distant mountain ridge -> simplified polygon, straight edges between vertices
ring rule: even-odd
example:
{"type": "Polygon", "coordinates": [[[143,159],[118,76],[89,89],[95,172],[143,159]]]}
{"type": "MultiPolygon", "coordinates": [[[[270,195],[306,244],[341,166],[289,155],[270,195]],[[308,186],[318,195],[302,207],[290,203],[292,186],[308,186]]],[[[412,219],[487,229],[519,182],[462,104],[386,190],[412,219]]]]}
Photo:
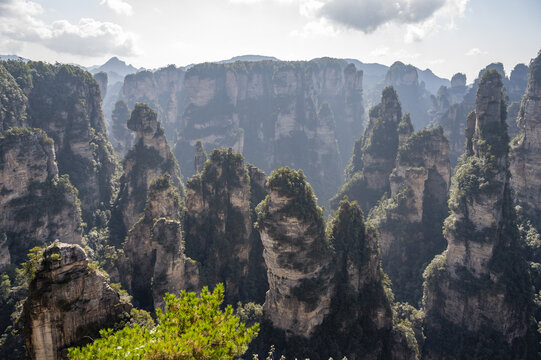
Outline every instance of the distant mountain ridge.
{"type": "Polygon", "coordinates": [[[137,69],[132,65],[125,62],[121,60],[117,57],[111,57],[107,62],[102,65],[91,66],[86,69],[93,74],[100,72],[115,73],[123,77],[129,74],[135,73],[138,71],[143,70],[143,68],[137,69]]]}

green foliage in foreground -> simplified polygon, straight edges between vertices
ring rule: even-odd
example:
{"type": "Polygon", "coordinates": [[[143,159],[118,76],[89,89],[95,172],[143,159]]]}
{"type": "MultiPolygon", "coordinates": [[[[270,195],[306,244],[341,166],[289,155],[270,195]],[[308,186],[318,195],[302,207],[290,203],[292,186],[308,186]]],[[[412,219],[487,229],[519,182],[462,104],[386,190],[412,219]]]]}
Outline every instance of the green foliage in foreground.
{"type": "Polygon", "coordinates": [[[82,348],[69,348],[69,358],[81,360],[88,359],[230,359],[240,356],[247,350],[248,345],[257,334],[259,330],[258,323],[247,329],[244,323],[234,314],[231,306],[227,306],[223,312],[219,309],[224,297],[224,288],[222,284],[218,284],[212,293],[205,287],[198,298],[195,293],[183,291],[178,298],[170,294],[165,295],[165,311],[157,310],[158,325],[152,329],[138,325],[128,326],[116,332],[110,329],[101,331],[101,338],[82,348]]]}

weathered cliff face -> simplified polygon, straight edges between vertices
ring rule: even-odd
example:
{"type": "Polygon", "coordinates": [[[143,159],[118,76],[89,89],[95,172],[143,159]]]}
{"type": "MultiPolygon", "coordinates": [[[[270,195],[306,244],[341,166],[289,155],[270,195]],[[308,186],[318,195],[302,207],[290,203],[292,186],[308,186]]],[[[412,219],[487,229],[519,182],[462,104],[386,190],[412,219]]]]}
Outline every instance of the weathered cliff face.
{"type": "Polygon", "coordinates": [[[0,61],[0,92],[2,95],[0,98],[0,133],[12,127],[20,127],[25,126],[27,115],[26,113],[28,101],[24,93],[11,74],[7,71],[3,65],[4,61],[0,61]]]}
{"type": "Polygon", "coordinates": [[[5,233],[2,243],[2,257],[1,264],[6,265],[11,263],[18,264],[25,259],[28,250],[34,246],[57,239],[69,243],[80,243],[82,235],[80,202],[77,197],[77,191],[71,184],[69,178],[64,176],[59,177],[55,157],[54,143],[42,130],[23,128],[13,128],[0,135],[0,233],[5,233]]]}
{"type": "Polygon", "coordinates": [[[392,309],[392,292],[384,286],[384,275],[380,266],[377,232],[373,226],[365,222],[359,206],[346,200],[340,202],[339,208],[325,230],[321,209],[317,207],[313,192],[302,172],[280,167],[271,174],[267,183],[269,194],[258,207],[258,225],[264,248],[263,254],[268,271],[269,286],[264,305],[264,320],[262,331],[257,342],[264,346],[270,341],[276,345],[277,353],[293,358],[327,359],[331,357],[357,359],[400,358],[413,359],[418,351],[415,341],[409,346],[405,345],[405,333],[394,326],[392,309]]]}
{"type": "Polygon", "coordinates": [[[127,122],[130,117],[130,112],[127,105],[123,100],[118,100],[115,104],[112,114],[111,120],[112,124],[112,144],[119,157],[123,158],[132,147],[134,145],[135,139],[133,132],[127,128],[127,122]]]}
{"type": "MultiPolygon", "coordinates": [[[[363,136],[356,141],[352,157],[347,169],[348,181],[331,200],[331,206],[335,209],[345,194],[351,199],[358,201],[362,209],[367,212],[381,197],[384,193],[390,190],[389,176],[394,168],[399,142],[399,135],[398,126],[402,118],[401,106],[396,91],[391,87],[387,87],[382,91],[381,103],[370,110],[370,120],[363,136]]],[[[409,128],[404,126],[403,131],[408,132],[409,128]]]]}
{"type": "Polygon", "coordinates": [[[370,213],[370,217],[380,234],[380,245],[383,268],[393,282],[393,290],[398,300],[416,305],[420,302],[422,293],[422,273],[427,263],[445,249],[445,240],[441,232],[443,221],[447,214],[447,197],[451,173],[449,157],[449,145],[443,134],[443,128],[424,129],[412,134],[400,147],[397,156],[396,167],[390,176],[391,193],[389,198],[382,202],[370,213]]]}
{"type": "Polygon", "coordinates": [[[192,175],[194,167],[194,144],[199,139],[208,150],[220,147],[229,147],[244,154],[247,160],[266,171],[270,171],[278,166],[287,165],[303,168],[321,199],[325,202],[342,182],[342,171],[355,139],[361,132],[363,111],[362,104],[362,72],[356,70],[354,66],[342,60],[318,59],[308,62],[283,62],[279,61],[239,62],[224,64],[198,64],[185,72],[172,68],[162,69],[154,73],[144,72],[128,76],[125,82],[122,96],[130,107],[136,101],[144,101],[156,108],[169,139],[175,143],[175,153],[185,174],[192,175]],[[328,103],[330,112],[323,108],[323,103],[328,103]],[[157,86],[160,81],[167,84],[157,86]]]}
{"type": "Polygon", "coordinates": [[[182,117],[184,129],[175,150],[181,163],[190,165],[193,158],[191,154],[195,140],[200,138],[207,149],[223,146],[230,147],[244,154],[248,160],[267,172],[281,165],[289,165],[303,168],[321,198],[328,199],[333,191],[341,182],[342,158],[336,141],[340,136],[344,137],[344,146],[350,149],[353,142],[351,134],[360,132],[362,111],[360,103],[362,74],[347,66],[345,62],[327,59],[308,62],[265,62],[222,64],[205,64],[192,67],[186,74],[185,84],[187,105],[182,117]],[[322,107],[325,102],[329,103],[328,107],[322,107]]]}
{"type": "Polygon", "coordinates": [[[429,94],[426,90],[423,83],[419,83],[417,69],[411,65],[406,65],[398,61],[389,68],[385,78],[384,86],[392,86],[396,91],[400,100],[403,110],[411,114],[414,127],[419,129],[428,125],[429,120],[427,112],[429,108],[430,102],[429,94]]]}
{"type": "Polygon", "coordinates": [[[430,359],[453,359],[480,353],[489,356],[497,354],[509,358],[534,358],[536,348],[529,348],[529,334],[532,306],[531,287],[526,264],[519,251],[518,237],[510,191],[508,164],[508,136],[506,131],[505,106],[501,77],[494,69],[482,74],[477,93],[475,112],[468,118],[466,154],[457,167],[453,178],[449,203],[451,214],[445,221],[444,234],[448,244],[446,251],[435,258],[425,271],[424,305],[426,314],[425,325],[425,356],[430,359]]]}
{"type": "Polygon", "coordinates": [[[201,172],[190,179],[187,183],[187,210],[185,223],[186,243],[186,254],[201,264],[203,276],[202,283],[212,286],[220,282],[225,286],[225,302],[230,303],[253,301],[262,303],[267,289],[265,274],[266,270],[263,265],[261,240],[258,233],[253,227],[253,214],[255,205],[265,196],[260,184],[265,181],[264,175],[257,168],[245,166],[242,155],[226,149],[215,149],[210,155],[201,172]]]}
{"type": "MultiPolygon", "coordinates": [[[[158,118],[164,128],[168,138],[172,143],[176,143],[176,131],[179,127],[180,118],[184,108],[184,99],[185,95],[184,86],[184,81],[185,71],[172,65],[153,72],[149,71],[142,71],[135,74],[126,75],[119,97],[126,102],[129,108],[133,109],[136,102],[142,102],[146,103],[158,113],[158,118]]],[[[182,170],[186,172],[187,168],[182,170]]]]}
{"type": "MultiPolygon", "coordinates": [[[[392,334],[393,326],[393,315],[391,311],[391,300],[386,295],[383,283],[384,275],[380,265],[380,258],[378,248],[378,239],[376,229],[369,223],[365,223],[361,209],[357,204],[342,200],[332,220],[328,225],[330,233],[329,239],[335,251],[335,256],[333,268],[335,274],[334,283],[335,288],[331,305],[331,312],[319,330],[321,339],[333,338],[339,346],[341,353],[349,359],[362,359],[393,358],[391,349],[395,346],[392,334]],[[360,340],[357,342],[350,340],[355,338],[360,340]]],[[[407,358],[412,358],[411,354],[415,349],[405,350],[407,358]]],[[[339,354],[328,353],[337,357],[339,354]]]]}
{"type": "Polygon", "coordinates": [[[24,69],[31,78],[31,87],[28,94],[29,106],[28,110],[30,126],[43,129],[55,142],[55,149],[60,173],[69,175],[72,182],[79,192],[79,196],[82,202],[83,218],[92,227],[92,212],[111,203],[113,194],[113,186],[112,182],[117,166],[112,147],[108,139],[102,112],[99,85],[90,74],[77,67],[68,65],[51,65],[39,62],[29,62],[24,69]]]}
{"type": "Polygon", "coordinates": [[[515,192],[515,196],[517,203],[521,206],[524,213],[532,222],[537,229],[541,229],[541,115],[541,53],[530,63],[530,72],[526,94],[522,102],[519,114],[518,124],[520,128],[520,133],[516,141],[512,146],[510,169],[512,174],[511,180],[511,184],[515,192]]]}
{"type": "Polygon", "coordinates": [[[123,233],[128,231],[136,223],[143,212],[147,199],[147,192],[153,179],[165,174],[169,175],[174,186],[179,189],[181,196],[185,195],[177,162],[168,145],[163,128],[157,118],[157,114],[148,105],[137,103],[127,123],[129,128],[137,134],[137,141],[135,145],[126,156],[123,163],[124,173],[121,179],[121,186],[118,200],[116,216],[120,216],[124,230],[119,232],[117,240],[123,241],[123,233]]]}
{"type": "Polygon", "coordinates": [[[310,337],[330,312],[331,298],[334,291],[331,250],[325,239],[325,226],[322,211],[317,205],[312,188],[305,181],[304,174],[288,168],[280,168],[272,173],[267,183],[268,196],[258,207],[258,226],[264,248],[263,256],[267,265],[269,286],[264,305],[264,313],[274,327],[286,331],[287,336],[310,337]]]}
{"type": "Polygon", "coordinates": [[[24,305],[24,329],[26,345],[30,359],[60,359],[65,358],[67,347],[87,342],[89,337],[97,337],[99,329],[110,327],[125,313],[130,311],[132,305],[122,301],[118,292],[109,286],[106,276],[90,266],[84,250],[79,245],[70,245],[56,242],[44,250],[42,261],[30,286],[30,293],[24,305]]]}
{"type": "Polygon", "coordinates": [[[184,210],[183,203],[177,189],[171,182],[170,176],[166,175],[155,179],[151,184],[148,193],[144,214],[129,232],[124,247],[125,257],[121,266],[121,276],[123,285],[133,297],[135,304],[150,311],[163,306],[163,298],[166,292],[177,294],[182,290],[196,290],[200,289],[198,264],[184,254],[184,242],[181,221],[181,214],[184,210]]]}

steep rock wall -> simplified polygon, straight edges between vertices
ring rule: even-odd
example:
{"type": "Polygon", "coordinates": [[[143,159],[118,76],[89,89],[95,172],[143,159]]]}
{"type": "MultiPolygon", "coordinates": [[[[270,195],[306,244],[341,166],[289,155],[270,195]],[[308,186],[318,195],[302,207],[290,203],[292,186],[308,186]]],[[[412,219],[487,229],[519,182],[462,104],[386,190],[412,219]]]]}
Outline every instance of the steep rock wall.
{"type": "Polygon", "coordinates": [[[24,305],[24,331],[27,350],[31,359],[65,359],[67,347],[88,342],[87,336],[94,337],[98,335],[99,329],[110,327],[131,309],[131,305],[121,300],[120,294],[109,285],[106,276],[90,266],[85,251],[79,246],[55,242],[44,250],[42,262],[30,286],[30,293],[24,305]]]}

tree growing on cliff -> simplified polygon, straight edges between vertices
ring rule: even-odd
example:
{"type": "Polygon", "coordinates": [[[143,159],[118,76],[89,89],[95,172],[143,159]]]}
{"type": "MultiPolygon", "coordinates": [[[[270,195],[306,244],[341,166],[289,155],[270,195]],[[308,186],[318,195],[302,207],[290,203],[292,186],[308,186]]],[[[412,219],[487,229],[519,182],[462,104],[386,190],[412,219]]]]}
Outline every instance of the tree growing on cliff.
{"type": "Polygon", "coordinates": [[[69,359],[85,360],[89,359],[104,360],[121,358],[126,359],[231,359],[241,356],[246,350],[252,339],[256,337],[259,330],[259,323],[247,328],[233,312],[232,306],[228,306],[221,312],[220,307],[224,297],[224,288],[222,284],[218,284],[212,293],[205,287],[198,298],[195,293],[183,291],[178,298],[170,293],[165,296],[165,311],[157,310],[158,325],[154,328],[142,327],[136,324],[132,327],[128,326],[116,332],[110,329],[101,331],[101,338],[82,348],[70,348],[69,353],[69,359]]]}

